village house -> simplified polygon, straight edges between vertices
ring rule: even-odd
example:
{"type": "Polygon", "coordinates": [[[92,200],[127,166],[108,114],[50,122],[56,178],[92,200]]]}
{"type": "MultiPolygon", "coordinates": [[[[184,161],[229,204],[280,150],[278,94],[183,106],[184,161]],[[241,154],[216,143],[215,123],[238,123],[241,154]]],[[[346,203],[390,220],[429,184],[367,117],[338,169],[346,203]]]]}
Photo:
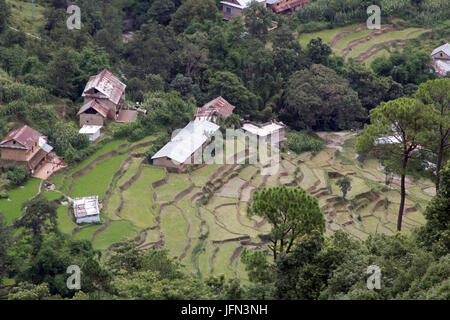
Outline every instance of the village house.
{"type": "Polygon", "coordinates": [[[91,196],[89,197],[85,197],[73,199],[73,203],[74,215],[76,219],[76,224],[85,223],[93,223],[100,222],[100,209],[99,205],[98,196],[91,196]]]}
{"type": "Polygon", "coordinates": [[[230,20],[235,16],[242,16],[242,12],[245,8],[249,6],[252,1],[256,1],[264,4],[265,5],[266,0],[229,0],[227,1],[221,1],[221,2],[223,9],[223,19],[226,20],[230,20]]]}
{"type": "Polygon", "coordinates": [[[278,14],[279,13],[286,13],[295,11],[299,7],[310,1],[308,0],[229,0],[227,1],[221,1],[223,9],[224,20],[229,20],[235,16],[242,16],[242,12],[245,8],[249,6],[252,1],[256,1],[263,4],[274,12],[278,14]]]}
{"type": "Polygon", "coordinates": [[[447,43],[433,50],[431,54],[432,60],[432,64],[434,69],[439,75],[444,76],[449,72],[450,72],[450,44],[448,43],[447,43]]]}
{"type": "Polygon", "coordinates": [[[257,137],[264,140],[268,144],[277,144],[284,145],[286,140],[285,135],[285,130],[286,126],[281,122],[272,121],[262,124],[257,124],[250,122],[245,122],[242,128],[245,133],[246,134],[251,137],[257,137]],[[274,139],[274,141],[271,140],[274,139]]]}
{"type": "Polygon", "coordinates": [[[116,78],[112,73],[105,69],[100,74],[90,77],[82,95],[84,98],[84,104],[79,111],[77,115],[80,116],[80,126],[87,125],[92,125],[103,126],[106,119],[111,119],[116,120],[120,118],[120,112],[125,100],[125,93],[126,85],[116,78]]]}
{"type": "Polygon", "coordinates": [[[230,116],[235,108],[236,107],[232,105],[221,96],[207,103],[203,106],[197,109],[195,116],[197,120],[204,120],[212,122],[216,124],[219,116],[224,119],[230,116]]]}
{"type": "Polygon", "coordinates": [[[297,8],[309,2],[309,0],[266,0],[266,3],[267,7],[271,8],[273,12],[278,13],[286,13],[295,11],[297,8]]]}
{"type": "Polygon", "coordinates": [[[157,152],[152,158],[154,165],[164,167],[181,172],[194,163],[195,156],[202,152],[207,145],[211,135],[215,133],[219,128],[219,126],[209,121],[200,121],[196,120],[190,122],[187,126],[180,130],[173,139],[157,152]]]}
{"type": "Polygon", "coordinates": [[[4,168],[6,165],[13,164],[24,166],[28,168],[33,173],[39,165],[44,162],[49,154],[53,149],[50,145],[47,144],[47,138],[37,131],[26,125],[22,127],[12,131],[0,143],[1,156],[0,161],[0,168],[4,168]]]}

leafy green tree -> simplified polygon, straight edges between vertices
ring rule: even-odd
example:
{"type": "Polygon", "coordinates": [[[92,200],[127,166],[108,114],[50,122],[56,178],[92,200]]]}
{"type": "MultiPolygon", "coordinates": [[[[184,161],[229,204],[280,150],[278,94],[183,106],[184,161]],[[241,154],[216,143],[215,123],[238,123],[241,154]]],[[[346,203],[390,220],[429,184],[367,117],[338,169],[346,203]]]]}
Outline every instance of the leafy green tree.
{"type": "Polygon", "coordinates": [[[132,41],[128,42],[124,48],[124,56],[127,61],[127,68],[126,72],[129,77],[135,77],[143,79],[150,74],[159,74],[165,80],[169,79],[178,53],[179,48],[174,34],[172,30],[156,23],[151,20],[146,24],[142,25],[141,29],[136,33],[132,41]]]}
{"type": "Polygon", "coordinates": [[[344,200],[345,200],[347,193],[347,192],[351,190],[351,179],[347,176],[343,177],[345,178],[339,179],[336,183],[336,185],[340,188],[343,195],[344,200]]]}
{"type": "Polygon", "coordinates": [[[247,208],[249,216],[256,215],[263,218],[267,218],[272,227],[271,231],[266,237],[270,243],[269,247],[272,252],[275,261],[279,253],[289,253],[298,238],[315,230],[324,231],[325,227],[325,220],[316,198],[307,194],[306,191],[300,188],[288,188],[284,187],[278,187],[264,188],[260,191],[255,192],[252,205],[247,208]]]}
{"type": "Polygon", "coordinates": [[[215,20],[218,9],[214,0],[187,0],[183,2],[183,3],[172,16],[172,19],[170,24],[177,33],[182,33],[187,26],[196,18],[202,21],[206,19],[215,20]]]}
{"type": "Polygon", "coordinates": [[[25,211],[24,215],[14,223],[15,227],[22,227],[31,233],[33,244],[33,252],[35,255],[40,248],[45,234],[46,233],[52,233],[57,231],[57,207],[56,203],[50,201],[43,197],[36,197],[24,203],[22,207],[25,211]]]}
{"type": "Polygon", "coordinates": [[[365,113],[358,98],[357,93],[350,88],[347,80],[337,75],[333,70],[321,65],[312,65],[310,69],[306,69],[297,72],[292,75],[289,81],[286,95],[284,108],[282,109],[280,117],[296,129],[319,130],[327,129],[332,130],[340,130],[358,127],[365,117],[365,113]]]}
{"type": "Polygon", "coordinates": [[[5,0],[0,0],[0,33],[5,29],[7,25],[8,19],[11,13],[9,5],[5,0]]]}
{"type": "Polygon", "coordinates": [[[47,283],[38,284],[38,285],[32,283],[26,282],[20,282],[19,284],[9,291],[8,296],[8,300],[44,300],[50,298],[51,296],[47,283]]]}
{"type": "Polygon", "coordinates": [[[12,231],[10,227],[8,227],[4,214],[0,212],[0,285],[2,284],[2,280],[8,269],[8,266],[10,262],[10,258],[8,251],[12,243],[12,231]]]}
{"type": "Polygon", "coordinates": [[[221,96],[223,97],[233,105],[236,106],[235,113],[242,115],[251,114],[256,109],[257,111],[257,98],[251,91],[246,88],[239,77],[230,72],[222,71],[224,72],[216,72],[210,79],[208,87],[208,94],[211,99],[221,96]]]}
{"type": "Polygon", "coordinates": [[[331,48],[327,45],[322,43],[322,39],[321,38],[317,38],[315,39],[311,39],[307,46],[307,55],[312,62],[312,63],[317,64],[328,65],[328,59],[332,52],[331,48]]]}
{"type": "Polygon", "coordinates": [[[384,102],[370,112],[370,117],[371,125],[366,125],[363,135],[358,138],[356,149],[358,153],[379,151],[381,149],[382,155],[387,161],[387,165],[391,166],[393,170],[401,175],[401,198],[398,215],[397,230],[401,231],[403,213],[405,204],[406,190],[405,179],[409,161],[414,155],[419,146],[427,141],[428,137],[427,131],[431,124],[431,120],[429,116],[432,112],[431,107],[423,104],[419,100],[408,98],[401,98],[387,102],[384,102]],[[379,145],[378,141],[385,139],[392,136],[396,142],[379,145]]]}
{"type": "Polygon", "coordinates": [[[250,34],[257,36],[265,35],[268,33],[268,29],[272,26],[272,23],[275,19],[275,15],[272,10],[269,9],[259,2],[253,1],[250,5],[245,8],[242,13],[245,17],[248,24],[250,34]]]}
{"type": "Polygon", "coordinates": [[[97,298],[101,300],[101,290],[105,290],[109,289],[112,276],[110,272],[101,265],[100,265],[98,261],[92,257],[85,261],[81,268],[81,287],[84,293],[90,293],[97,292],[97,298]]]}
{"type": "Polygon", "coordinates": [[[441,188],[429,203],[424,213],[427,222],[424,226],[420,228],[419,237],[424,246],[434,252],[437,256],[441,256],[450,253],[450,170],[450,161],[442,171],[442,177],[441,188]]]}
{"type": "Polygon", "coordinates": [[[440,173],[446,152],[450,149],[450,79],[439,79],[435,80],[431,80],[421,84],[415,96],[425,104],[433,106],[433,119],[435,124],[430,135],[431,139],[427,143],[426,147],[433,150],[437,157],[436,164],[436,190],[439,190],[440,186],[440,173]]]}
{"type": "Polygon", "coordinates": [[[48,66],[47,77],[48,87],[54,95],[61,97],[66,97],[75,100],[81,95],[79,89],[76,84],[76,80],[79,76],[81,71],[79,65],[78,53],[73,49],[69,47],[63,47],[54,53],[53,59],[48,66]]]}
{"type": "Polygon", "coordinates": [[[30,176],[30,172],[27,167],[19,166],[15,166],[15,165],[10,167],[6,167],[6,175],[7,179],[9,179],[12,186],[19,186],[23,185],[29,178],[30,176]]]}
{"type": "Polygon", "coordinates": [[[199,92],[199,89],[197,85],[193,83],[192,79],[181,74],[178,74],[175,78],[170,84],[170,87],[174,90],[180,93],[181,93],[182,96],[187,97],[193,97],[198,96],[199,92]]]}

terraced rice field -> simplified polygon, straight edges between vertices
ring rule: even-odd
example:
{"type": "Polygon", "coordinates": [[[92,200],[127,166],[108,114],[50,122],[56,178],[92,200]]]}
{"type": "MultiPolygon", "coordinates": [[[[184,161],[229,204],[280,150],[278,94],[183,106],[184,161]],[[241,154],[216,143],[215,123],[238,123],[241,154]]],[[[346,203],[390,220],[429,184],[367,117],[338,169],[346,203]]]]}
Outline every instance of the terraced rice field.
{"type": "Polygon", "coordinates": [[[311,39],[319,37],[332,48],[335,53],[347,59],[351,58],[369,64],[376,58],[385,55],[389,55],[388,49],[401,48],[408,40],[416,38],[430,30],[423,28],[408,28],[400,30],[395,29],[392,25],[382,25],[380,30],[369,30],[364,23],[359,25],[351,25],[339,28],[310,33],[304,33],[299,36],[299,41],[304,48],[311,39]]]}
{"type": "MultiPolygon", "coordinates": [[[[114,243],[135,239],[141,249],[168,249],[191,273],[206,277],[211,274],[224,274],[229,277],[238,277],[245,281],[247,276],[239,256],[244,247],[252,250],[264,248],[265,244],[258,236],[270,232],[270,226],[263,218],[247,216],[246,211],[255,191],[265,186],[291,185],[295,182],[317,198],[326,217],[327,235],[341,228],[357,239],[364,239],[370,234],[395,232],[400,197],[398,179],[394,181],[391,189],[384,187],[384,175],[376,159],[371,159],[362,164],[355,160],[354,145],[357,139],[354,132],[332,133],[319,134],[326,140],[326,148],[314,157],[309,153],[298,155],[291,153],[283,154],[278,173],[271,176],[263,176],[259,165],[209,165],[185,174],[169,173],[165,169],[144,164],[141,152],[151,144],[151,139],[131,145],[121,141],[108,144],[75,168],[52,178],[57,190],[43,193],[48,199],[57,199],[63,194],[69,197],[99,194],[103,202],[102,223],[88,226],[76,226],[67,206],[59,205],[58,210],[58,221],[61,231],[70,235],[75,239],[84,239],[92,241],[94,248],[107,252],[114,243]],[[352,188],[347,196],[348,202],[342,201],[340,190],[335,184],[338,178],[344,174],[351,175],[352,188]],[[209,191],[211,196],[204,205],[199,202],[209,191]]],[[[422,212],[434,193],[432,181],[408,181],[408,195],[404,220],[404,232],[408,233],[414,227],[424,223],[422,212]]],[[[14,190],[11,195],[16,201],[0,200],[0,211],[7,206],[14,206],[8,219],[21,216],[20,206],[26,199],[38,193],[38,180],[31,180],[24,189],[14,190]]]]}

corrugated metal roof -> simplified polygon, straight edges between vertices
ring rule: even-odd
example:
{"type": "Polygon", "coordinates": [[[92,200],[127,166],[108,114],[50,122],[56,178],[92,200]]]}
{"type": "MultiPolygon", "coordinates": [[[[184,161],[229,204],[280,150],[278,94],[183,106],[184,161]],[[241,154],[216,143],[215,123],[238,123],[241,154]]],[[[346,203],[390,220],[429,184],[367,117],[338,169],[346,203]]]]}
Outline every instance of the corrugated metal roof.
{"type": "Polygon", "coordinates": [[[78,115],[82,114],[83,113],[89,109],[92,108],[102,115],[102,116],[106,118],[110,108],[106,105],[95,99],[89,101],[84,105],[81,108],[77,114],[78,115]]]}
{"type": "Polygon", "coordinates": [[[39,147],[46,152],[49,153],[53,150],[53,147],[48,144],[44,136],[41,136],[39,139],[39,147]]]}
{"type": "Polygon", "coordinates": [[[99,215],[100,213],[98,202],[98,196],[93,196],[89,197],[77,198],[73,200],[74,214],[77,219],[78,218],[84,217],[88,216],[99,215]]]}
{"type": "Polygon", "coordinates": [[[183,163],[209,139],[209,135],[215,133],[219,128],[219,126],[209,121],[191,121],[188,125],[181,130],[176,136],[153,156],[152,159],[166,157],[176,161],[179,163],[183,163]]]}
{"type": "Polygon", "coordinates": [[[1,142],[0,143],[0,147],[7,147],[5,146],[1,146],[1,145],[13,140],[17,142],[27,149],[31,148],[39,139],[42,135],[42,134],[30,127],[26,125],[22,127],[12,131],[7,135],[5,139],[1,142]]]}
{"type": "Polygon", "coordinates": [[[126,85],[122,82],[110,72],[108,70],[104,69],[101,73],[95,76],[91,76],[85,88],[82,96],[89,96],[88,90],[95,89],[103,94],[110,100],[114,103],[118,104],[122,95],[125,91],[126,85]]]}
{"type": "Polygon", "coordinates": [[[80,134],[94,134],[98,132],[102,128],[101,126],[89,125],[84,125],[79,131],[80,134]]]}
{"type": "Polygon", "coordinates": [[[197,117],[210,117],[213,113],[217,112],[225,118],[231,115],[235,107],[222,97],[221,96],[207,103],[202,107],[201,108],[197,108],[197,111],[195,115],[197,117]]]}
{"type": "Polygon", "coordinates": [[[431,55],[435,55],[437,53],[441,51],[445,53],[446,55],[450,56],[450,45],[449,43],[445,43],[447,44],[442,45],[435,49],[433,51],[431,55]]]}
{"type": "Polygon", "coordinates": [[[242,128],[245,131],[247,131],[253,134],[264,137],[273,133],[279,130],[280,129],[284,128],[284,124],[275,122],[270,122],[265,124],[259,125],[251,123],[245,123],[242,128]]]}
{"type": "MultiPolygon", "coordinates": [[[[243,9],[247,7],[253,0],[236,0],[236,1],[238,4],[230,2],[231,1],[221,1],[221,4],[223,4],[227,5],[241,9],[243,9]]],[[[265,0],[256,0],[256,1],[261,3],[265,3],[265,0]]]]}

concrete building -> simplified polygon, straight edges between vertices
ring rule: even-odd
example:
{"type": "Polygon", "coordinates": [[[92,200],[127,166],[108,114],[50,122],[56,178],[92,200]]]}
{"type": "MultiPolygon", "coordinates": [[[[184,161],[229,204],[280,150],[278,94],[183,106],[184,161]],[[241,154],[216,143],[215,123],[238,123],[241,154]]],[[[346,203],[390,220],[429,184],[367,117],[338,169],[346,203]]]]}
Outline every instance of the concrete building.
{"type": "Polygon", "coordinates": [[[92,196],[90,197],[76,198],[73,202],[74,214],[77,224],[84,223],[91,223],[100,222],[100,212],[99,205],[98,196],[92,196]]]}
{"type": "Polygon", "coordinates": [[[285,134],[285,130],[286,126],[281,122],[272,121],[262,124],[257,124],[250,122],[245,122],[242,128],[245,133],[251,137],[257,137],[263,139],[268,144],[278,144],[282,145],[286,142],[285,134]],[[271,141],[276,137],[275,141],[271,141]]]}
{"type": "Polygon", "coordinates": [[[79,131],[80,135],[81,134],[87,135],[90,141],[94,141],[98,139],[100,137],[101,131],[102,126],[90,125],[84,125],[79,131]]]}
{"type": "Polygon", "coordinates": [[[152,158],[154,165],[164,167],[182,172],[188,167],[194,164],[194,157],[197,153],[202,151],[204,147],[206,147],[211,135],[215,133],[219,128],[219,126],[209,121],[192,121],[185,127],[168,143],[155,154],[152,158]]]}

